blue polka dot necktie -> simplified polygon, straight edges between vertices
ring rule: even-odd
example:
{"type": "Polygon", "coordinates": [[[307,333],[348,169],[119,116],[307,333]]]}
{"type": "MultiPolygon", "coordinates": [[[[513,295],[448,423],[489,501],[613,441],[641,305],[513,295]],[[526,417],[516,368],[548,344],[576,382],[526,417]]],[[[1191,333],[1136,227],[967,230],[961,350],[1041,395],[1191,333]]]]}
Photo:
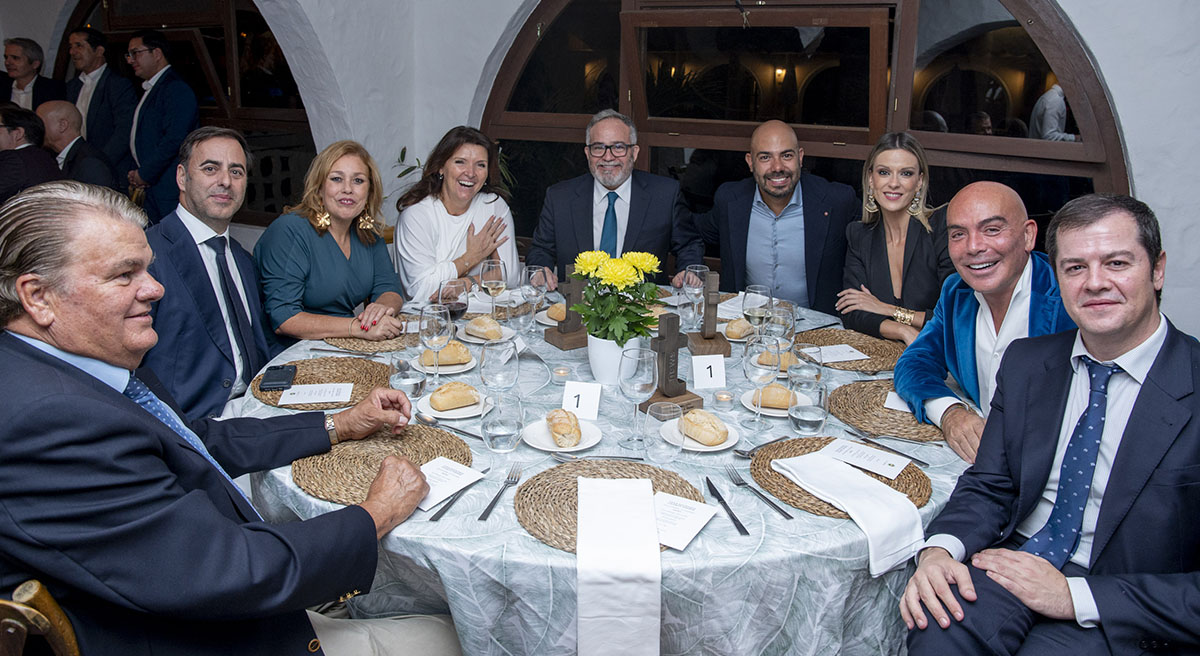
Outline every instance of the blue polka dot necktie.
{"type": "Polygon", "coordinates": [[[132,374],[123,394],[164,424],[186,441],[208,461],[230,484],[253,510],[253,507],[249,500],[228,474],[212,456],[198,436],[181,422],[173,410],[153,393],[146,385],[132,374]]]}
{"type": "Polygon", "coordinates": [[[1047,524],[1022,545],[1021,550],[1041,556],[1061,569],[1076,550],[1081,536],[1083,515],[1089,494],[1104,426],[1107,400],[1107,386],[1112,375],[1121,370],[1119,366],[1098,363],[1085,356],[1081,356],[1088,369],[1090,388],[1088,403],[1068,442],[1061,467],[1055,503],[1047,524]]]}
{"type": "Polygon", "coordinates": [[[599,249],[608,253],[610,257],[616,258],[617,242],[617,220],[615,212],[615,205],[618,195],[616,191],[610,191],[607,195],[608,203],[603,226],[599,249]]]}

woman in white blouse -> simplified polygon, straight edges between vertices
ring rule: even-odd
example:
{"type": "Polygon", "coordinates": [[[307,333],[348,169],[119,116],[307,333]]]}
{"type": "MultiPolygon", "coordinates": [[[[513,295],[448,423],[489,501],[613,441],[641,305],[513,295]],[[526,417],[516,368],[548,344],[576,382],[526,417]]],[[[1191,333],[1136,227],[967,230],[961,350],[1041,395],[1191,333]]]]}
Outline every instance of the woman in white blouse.
{"type": "Polygon", "coordinates": [[[423,177],[398,200],[397,207],[401,213],[395,243],[397,264],[406,295],[411,299],[422,300],[435,297],[441,283],[454,278],[466,280],[468,287],[478,283],[480,264],[484,259],[501,259],[505,264],[508,287],[515,288],[519,283],[521,272],[516,247],[514,230],[506,192],[487,183],[489,172],[496,166],[497,148],[491,140],[475,128],[460,126],[450,130],[433,149],[424,167],[423,177]]]}

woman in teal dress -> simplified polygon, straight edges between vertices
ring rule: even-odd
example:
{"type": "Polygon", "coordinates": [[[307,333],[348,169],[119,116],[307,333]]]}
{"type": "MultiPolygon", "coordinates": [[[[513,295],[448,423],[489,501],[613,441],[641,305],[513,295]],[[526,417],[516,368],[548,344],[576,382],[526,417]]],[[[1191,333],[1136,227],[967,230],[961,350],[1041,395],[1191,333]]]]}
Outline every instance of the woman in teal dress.
{"type": "Polygon", "coordinates": [[[306,175],[304,192],[299,204],[284,208],[285,214],[276,219],[260,237],[254,252],[265,296],[264,305],[277,334],[298,339],[354,336],[377,341],[401,335],[405,327],[396,316],[403,303],[400,284],[375,220],[382,200],[382,185],[377,166],[365,148],[354,141],[339,141],[327,147],[314,159],[306,175]]]}

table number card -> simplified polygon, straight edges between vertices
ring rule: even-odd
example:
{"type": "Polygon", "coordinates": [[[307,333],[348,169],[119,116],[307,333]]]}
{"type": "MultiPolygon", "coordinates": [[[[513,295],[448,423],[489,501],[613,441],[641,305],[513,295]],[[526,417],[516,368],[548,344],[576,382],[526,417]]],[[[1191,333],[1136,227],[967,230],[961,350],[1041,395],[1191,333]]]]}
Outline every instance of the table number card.
{"type": "Polygon", "coordinates": [[[726,387],[725,357],[721,355],[696,355],[692,357],[692,368],[695,389],[718,389],[726,387]]]}
{"type": "Polygon", "coordinates": [[[575,381],[567,381],[564,388],[564,395],[561,407],[576,414],[578,418],[593,421],[597,420],[599,403],[603,386],[598,383],[575,381]]]}
{"type": "Polygon", "coordinates": [[[716,509],[712,506],[663,492],[658,492],[654,496],[656,519],[659,542],[668,547],[682,552],[692,540],[714,516],[716,509]]]}
{"type": "Polygon", "coordinates": [[[836,439],[817,452],[854,466],[880,475],[892,480],[911,462],[909,459],[861,444],[842,439],[836,439]]]}
{"type": "Polygon", "coordinates": [[[278,405],[289,405],[313,403],[349,403],[353,389],[353,383],[333,383],[325,384],[294,385],[282,393],[278,405]]]}
{"type": "Polygon", "coordinates": [[[429,486],[429,493],[418,503],[418,508],[426,512],[466,486],[478,480],[484,476],[480,471],[473,469],[443,456],[439,456],[420,467],[429,486]]]}

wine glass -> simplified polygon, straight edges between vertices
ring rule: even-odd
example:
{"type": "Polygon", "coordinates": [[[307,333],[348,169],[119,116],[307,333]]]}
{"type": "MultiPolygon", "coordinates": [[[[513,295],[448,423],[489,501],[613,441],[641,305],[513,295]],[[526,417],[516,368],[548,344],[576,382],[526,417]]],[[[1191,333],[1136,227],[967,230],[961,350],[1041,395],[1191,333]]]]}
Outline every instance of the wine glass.
{"type": "Polygon", "coordinates": [[[483,345],[480,361],[480,377],[486,390],[497,395],[497,403],[499,393],[509,390],[515,386],[519,377],[519,362],[516,344],[511,340],[490,340],[483,345]]]}
{"type": "Polygon", "coordinates": [[[740,422],[741,426],[757,431],[763,430],[769,425],[761,416],[761,404],[763,389],[776,378],[779,372],[780,358],[790,351],[791,342],[783,338],[765,335],[751,336],[747,342],[742,361],[743,368],[746,378],[758,390],[754,417],[745,419],[740,422]]]}
{"type": "Polygon", "coordinates": [[[438,302],[447,308],[451,321],[458,321],[467,312],[469,288],[465,280],[455,278],[443,282],[439,285],[438,302]]]}
{"type": "Polygon", "coordinates": [[[420,319],[420,339],[425,348],[435,352],[435,371],[433,383],[433,389],[437,388],[440,381],[440,352],[449,344],[454,324],[450,319],[449,310],[442,304],[431,304],[422,309],[420,319]]]}
{"type": "Polygon", "coordinates": [[[523,268],[522,277],[522,291],[525,301],[533,303],[531,312],[536,314],[549,288],[548,272],[544,266],[528,265],[523,268]]]}
{"type": "Polygon", "coordinates": [[[650,349],[636,348],[627,348],[622,351],[619,369],[619,387],[624,397],[632,403],[632,419],[629,431],[618,443],[620,447],[630,450],[642,450],[642,438],[637,428],[638,422],[638,405],[652,397],[658,384],[658,374],[656,353],[650,349]]]}
{"type": "Polygon", "coordinates": [[[777,306],[770,309],[765,320],[762,325],[762,334],[772,336],[790,338],[795,335],[795,317],[793,312],[790,308],[780,307],[777,306]]]}
{"type": "Polygon", "coordinates": [[[665,424],[673,420],[678,421],[682,416],[683,412],[678,404],[666,402],[656,402],[649,406],[646,413],[646,418],[643,422],[643,435],[646,459],[659,466],[664,466],[672,463],[680,456],[682,444],[682,438],[678,442],[667,439],[663,434],[665,424]]]}
{"type": "Polygon", "coordinates": [[[770,290],[766,285],[748,285],[743,295],[742,302],[743,317],[754,327],[755,335],[761,334],[760,328],[765,321],[772,306],[772,298],[770,290]]]}
{"type": "Polygon", "coordinates": [[[689,265],[686,269],[686,273],[683,280],[683,289],[685,296],[692,305],[693,326],[692,330],[699,330],[701,323],[701,309],[703,305],[698,302],[702,300],[705,284],[709,268],[704,265],[689,265]]]}
{"type": "Polygon", "coordinates": [[[506,290],[507,273],[504,261],[497,259],[488,259],[481,262],[480,275],[481,285],[492,298],[492,317],[495,318],[495,299],[506,290]]]}

